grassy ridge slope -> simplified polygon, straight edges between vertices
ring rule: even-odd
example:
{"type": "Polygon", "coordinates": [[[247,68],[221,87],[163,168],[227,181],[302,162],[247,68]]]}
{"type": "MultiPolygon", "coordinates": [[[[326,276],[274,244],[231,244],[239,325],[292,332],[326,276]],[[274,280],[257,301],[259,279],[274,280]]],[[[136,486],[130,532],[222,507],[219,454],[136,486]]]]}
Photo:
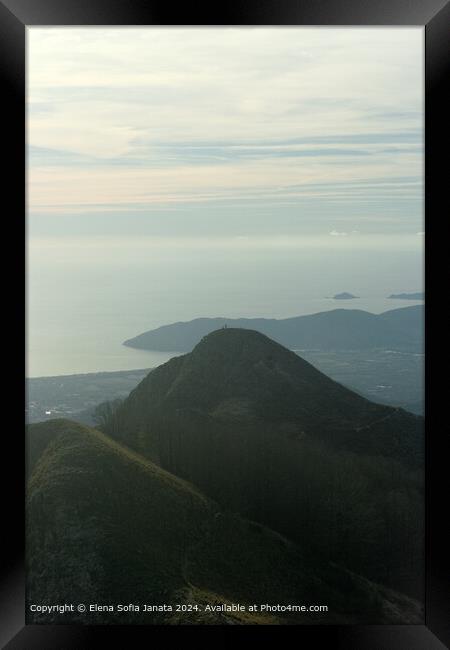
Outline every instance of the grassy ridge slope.
{"type": "Polygon", "coordinates": [[[174,612],[167,614],[136,612],[119,615],[103,612],[66,615],[63,619],[55,615],[28,615],[28,623],[73,623],[265,624],[291,622],[421,622],[420,607],[415,601],[385,589],[331,565],[318,567],[312,565],[300,548],[277,533],[234,514],[220,511],[217,505],[188,483],[172,475],[96,430],[65,420],[29,426],[28,445],[33,466],[27,492],[27,528],[28,602],[53,603],[57,602],[110,603],[196,603],[200,609],[187,615],[174,612]],[[330,613],[293,615],[227,614],[205,612],[205,606],[224,602],[321,603],[329,605],[330,613]],[[342,580],[352,587],[342,594],[342,580]]]}

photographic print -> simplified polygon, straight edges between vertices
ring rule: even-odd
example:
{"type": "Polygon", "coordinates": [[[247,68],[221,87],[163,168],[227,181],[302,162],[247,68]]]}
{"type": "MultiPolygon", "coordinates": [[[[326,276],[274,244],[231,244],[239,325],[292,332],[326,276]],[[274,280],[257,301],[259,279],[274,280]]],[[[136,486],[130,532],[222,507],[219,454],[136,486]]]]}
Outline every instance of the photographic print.
{"type": "Polygon", "coordinates": [[[26,621],[33,624],[128,625],[424,625],[424,208],[424,27],[27,27],[27,368],[26,621]]]}

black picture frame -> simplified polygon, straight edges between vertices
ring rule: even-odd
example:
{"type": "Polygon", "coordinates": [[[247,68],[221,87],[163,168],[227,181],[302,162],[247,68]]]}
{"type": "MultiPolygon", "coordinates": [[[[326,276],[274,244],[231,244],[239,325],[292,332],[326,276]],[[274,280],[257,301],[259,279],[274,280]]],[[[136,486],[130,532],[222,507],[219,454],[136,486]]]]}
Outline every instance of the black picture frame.
{"type": "MultiPolygon", "coordinates": [[[[7,207],[4,213],[4,253],[14,251],[13,257],[3,269],[2,283],[7,342],[3,354],[8,388],[4,388],[3,466],[2,470],[3,558],[0,580],[0,645],[11,650],[95,648],[102,644],[137,647],[155,637],[157,627],[111,626],[25,626],[24,507],[24,440],[22,422],[24,403],[24,357],[21,351],[25,334],[24,278],[25,204],[25,30],[27,26],[48,25],[243,25],[420,25],[425,27],[425,161],[425,207],[426,223],[425,254],[427,306],[426,315],[426,625],[406,626],[300,626],[295,631],[297,642],[309,648],[318,644],[350,650],[432,650],[450,646],[449,552],[450,538],[446,532],[447,496],[450,492],[448,469],[446,395],[445,362],[446,328],[439,309],[448,288],[439,286],[439,279],[445,277],[448,255],[441,225],[448,205],[447,170],[448,145],[445,138],[449,109],[445,83],[449,67],[448,54],[450,4],[444,0],[247,0],[230,0],[219,5],[200,2],[175,6],[161,0],[0,0],[0,69],[2,76],[3,145],[2,150],[5,172],[2,198],[7,207]],[[12,224],[12,236],[5,234],[12,224]]],[[[282,634],[287,628],[240,627],[244,634],[282,634]]],[[[172,628],[164,628],[164,634],[173,635],[172,628]]]]}

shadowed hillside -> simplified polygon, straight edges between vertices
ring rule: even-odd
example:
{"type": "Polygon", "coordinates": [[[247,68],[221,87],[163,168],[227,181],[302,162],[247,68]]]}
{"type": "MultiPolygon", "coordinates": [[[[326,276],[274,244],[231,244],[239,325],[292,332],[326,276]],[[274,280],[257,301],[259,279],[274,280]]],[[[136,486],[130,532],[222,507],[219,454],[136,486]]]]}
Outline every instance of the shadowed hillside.
{"type": "Polygon", "coordinates": [[[403,462],[413,467],[420,467],[423,462],[423,419],[399,409],[373,403],[330,379],[296,354],[257,332],[243,329],[226,328],[216,331],[203,338],[191,354],[174,358],[151,372],[130,394],[111,420],[109,431],[114,435],[114,425],[120,438],[159,461],[159,455],[168,439],[166,433],[158,434],[172,421],[197,422],[207,429],[201,439],[206,442],[212,427],[238,434],[237,427],[272,432],[281,440],[323,442],[336,449],[385,457],[403,462]]]}
{"type": "Polygon", "coordinates": [[[336,561],[370,578],[420,597],[424,585],[418,568],[423,564],[423,419],[399,409],[374,404],[331,380],[298,356],[258,332],[229,328],[216,331],[205,337],[190,354],[172,359],[149,374],[111,416],[105,427],[109,434],[138,451],[169,471],[190,481],[223,506],[264,524],[295,540],[325,561],[336,561]]]}
{"type": "Polygon", "coordinates": [[[28,622],[67,623],[272,624],[295,622],[349,623],[421,622],[421,609],[415,601],[371,582],[335,564],[313,564],[309,554],[297,544],[264,527],[220,508],[191,485],[158,467],[100,432],[66,420],[57,420],[28,427],[28,466],[31,473],[27,493],[27,533],[28,603],[118,603],[187,604],[194,607],[188,614],[134,611],[121,614],[105,612],[41,615],[28,615],[28,622]],[[206,606],[234,602],[328,604],[329,613],[278,614],[206,612],[206,606]]]}

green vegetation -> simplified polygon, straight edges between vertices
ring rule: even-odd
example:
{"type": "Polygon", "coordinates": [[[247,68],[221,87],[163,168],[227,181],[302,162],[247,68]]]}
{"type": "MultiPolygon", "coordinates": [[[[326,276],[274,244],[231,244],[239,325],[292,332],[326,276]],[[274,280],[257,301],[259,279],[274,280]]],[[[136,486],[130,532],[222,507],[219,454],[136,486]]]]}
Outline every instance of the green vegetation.
{"type": "MultiPolygon", "coordinates": [[[[28,602],[141,603],[198,605],[200,609],[187,614],[138,611],[112,615],[108,612],[70,613],[63,618],[65,623],[239,624],[388,622],[419,622],[421,615],[418,603],[328,563],[314,564],[300,546],[269,529],[230,512],[219,510],[218,506],[188,483],[177,478],[97,431],[69,421],[61,420],[29,426],[29,442],[35,439],[47,440],[35,455],[34,469],[29,482],[27,509],[27,536],[28,602]],[[247,604],[266,602],[285,604],[327,603],[329,613],[265,615],[245,613],[224,614],[202,611],[206,605],[236,602],[247,604]]],[[[46,623],[63,622],[58,615],[29,615],[28,622],[46,623]]]]}
{"type": "MultiPolygon", "coordinates": [[[[114,603],[127,602],[131,598],[141,602],[164,601],[165,594],[183,585],[180,577],[188,548],[196,541],[199,530],[211,507],[207,499],[191,486],[118,445],[99,432],[74,423],[61,420],[30,427],[29,439],[54,435],[37,462],[29,482],[27,529],[28,557],[28,598],[30,602],[61,602],[114,603]]],[[[92,622],[102,622],[105,614],[92,615],[92,622]]]]}
{"type": "MultiPolygon", "coordinates": [[[[316,441],[321,439],[334,448],[397,459],[417,467],[423,464],[423,419],[400,409],[374,404],[327,377],[302,358],[258,332],[229,328],[216,331],[204,337],[191,354],[175,357],[149,374],[115,412],[106,430],[112,435],[118,435],[122,441],[151,456],[151,448],[157,449],[159,437],[164,447],[170,438],[165,431],[170,428],[201,430],[207,429],[211,432],[199,433],[201,443],[212,437],[213,428],[233,432],[237,426],[253,430],[256,437],[267,428],[275,434],[284,431],[316,441]]],[[[158,462],[158,450],[154,458],[158,462]]]]}
{"type": "MultiPolygon", "coordinates": [[[[399,409],[374,404],[326,377],[310,364],[258,332],[228,328],[207,335],[190,354],[178,357],[150,372],[125,401],[101,408],[101,431],[60,419],[28,427],[28,598],[29,602],[166,603],[199,604],[199,610],[187,614],[130,612],[113,616],[108,612],[70,615],[64,622],[102,623],[241,624],[306,623],[421,623],[423,547],[423,420],[399,409]],[[329,613],[267,614],[206,612],[206,603],[327,603],[329,613]]],[[[60,618],[36,615],[28,622],[62,622],[60,618]]]]}
{"type": "Polygon", "coordinates": [[[186,478],[224,506],[271,527],[296,540],[321,558],[338,562],[355,571],[416,596],[422,596],[423,489],[421,472],[423,465],[423,419],[398,409],[372,403],[331,380],[298,356],[256,332],[228,328],[207,335],[191,354],[175,358],[149,374],[116,411],[105,430],[173,473],[186,478]]]}
{"type": "MultiPolygon", "coordinates": [[[[424,409],[424,354],[399,352],[393,350],[347,351],[319,351],[293,350],[329,377],[371,400],[383,404],[400,407],[413,413],[423,415],[424,409]]],[[[124,371],[53,377],[32,378],[27,380],[27,421],[31,423],[61,418],[67,418],[92,426],[100,426],[100,422],[96,418],[105,407],[101,405],[106,401],[111,402],[114,408],[116,399],[124,399],[146,376],[151,369],[146,370],[124,371]]]]}

